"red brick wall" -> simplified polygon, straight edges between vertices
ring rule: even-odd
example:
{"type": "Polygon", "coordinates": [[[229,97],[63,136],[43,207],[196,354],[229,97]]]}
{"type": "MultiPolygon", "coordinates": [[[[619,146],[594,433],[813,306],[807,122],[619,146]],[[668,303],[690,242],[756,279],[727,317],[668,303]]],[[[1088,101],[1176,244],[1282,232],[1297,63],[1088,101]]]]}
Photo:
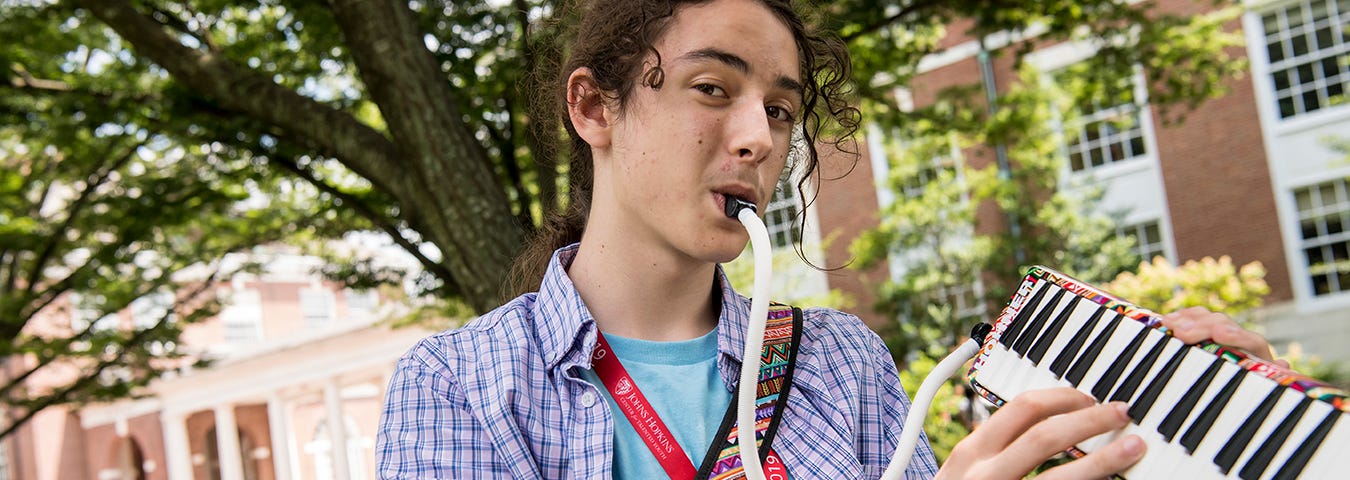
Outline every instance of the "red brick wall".
{"type": "Polygon", "coordinates": [[[1207,102],[1186,116],[1183,124],[1164,128],[1155,114],[1160,160],[1179,261],[1228,255],[1239,265],[1258,260],[1267,268],[1266,282],[1272,287],[1267,302],[1289,300],[1293,297],[1267,161],[1250,77],[1229,82],[1230,93],[1225,97],[1207,102]]]}
{"type": "Polygon", "coordinates": [[[127,437],[121,437],[117,435],[115,426],[111,424],[85,429],[84,436],[89,446],[87,460],[89,473],[95,477],[101,470],[117,468],[121,449],[125,442],[133,442],[140,451],[145,462],[140,467],[151,466],[149,470],[145,471],[147,480],[162,480],[167,478],[167,469],[161,424],[158,414],[148,414],[127,420],[127,437]]]}

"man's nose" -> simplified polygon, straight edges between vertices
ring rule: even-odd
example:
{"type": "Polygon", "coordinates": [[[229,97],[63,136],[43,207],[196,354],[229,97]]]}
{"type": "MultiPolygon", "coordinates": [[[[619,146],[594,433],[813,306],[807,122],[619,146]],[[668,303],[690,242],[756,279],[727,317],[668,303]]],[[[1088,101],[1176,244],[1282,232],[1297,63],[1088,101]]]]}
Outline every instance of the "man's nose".
{"type": "Polygon", "coordinates": [[[761,102],[747,101],[742,105],[738,105],[728,122],[729,146],[732,154],[742,161],[760,162],[769,157],[769,153],[773,148],[773,142],[770,120],[761,102]]]}

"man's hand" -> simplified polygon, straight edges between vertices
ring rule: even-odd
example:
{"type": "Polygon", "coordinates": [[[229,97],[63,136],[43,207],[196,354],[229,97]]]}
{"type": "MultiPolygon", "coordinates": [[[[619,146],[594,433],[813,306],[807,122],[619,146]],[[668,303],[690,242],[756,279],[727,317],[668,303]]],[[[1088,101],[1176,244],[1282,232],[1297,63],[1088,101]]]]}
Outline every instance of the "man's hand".
{"type": "Polygon", "coordinates": [[[1172,330],[1175,337],[1191,345],[1204,340],[1210,340],[1221,345],[1238,348],[1266,360],[1271,361],[1283,368],[1289,369],[1288,361],[1274,360],[1270,344],[1264,337],[1254,332],[1244,329],[1226,315],[1210,311],[1201,307],[1190,307],[1161,317],[1163,325],[1172,330]]]}
{"type": "MultiPolygon", "coordinates": [[[[1130,420],[1126,414],[1127,406],[1119,402],[1096,404],[1092,398],[1070,387],[1025,392],[1000,409],[984,424],[956,446],[938,474],[938,479],[1020,479],[1053,455],[1089,438],[1124,427],[1130,420]]],[[[1144,455],[1145,445],[1139,437],[1129,434],[1086,456],[1042,473],[1038,478],[1103,478],[1127,469],[1144,455]]]]}

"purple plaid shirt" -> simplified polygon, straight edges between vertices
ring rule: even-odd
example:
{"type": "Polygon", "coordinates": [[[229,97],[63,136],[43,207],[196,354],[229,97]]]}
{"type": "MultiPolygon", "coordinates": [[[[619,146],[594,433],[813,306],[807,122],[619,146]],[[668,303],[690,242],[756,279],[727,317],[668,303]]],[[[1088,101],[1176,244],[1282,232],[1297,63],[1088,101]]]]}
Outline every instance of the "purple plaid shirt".
{"type": "MultiPolygon", "coordinates": [[[[577,373],[591,367],[590,358],[596,342],[596,325],[565,271],[577,251],[575,245],[556,251],[538,292],[524,295],[458,329],[442,332],[422,340],[400,359],[389,386],[377,438],[376,456],[380,478],[611,479],[615,419],[599,391],[577,373]]],[[[795,479],[879,478],[891,458],[909,402],[899,383],[894,363],[880,338],[855,317],[830,309],[804,310],[804,328],[786,411],[773,445],[795,479]]],[[[722,296],[717,365],[728,392],[735,389],[750,302],[732,290],[718,269],[722,296]]],[[[930,478],[938,468],[925,436],[906,474],[907,478],[930,478]]]]}

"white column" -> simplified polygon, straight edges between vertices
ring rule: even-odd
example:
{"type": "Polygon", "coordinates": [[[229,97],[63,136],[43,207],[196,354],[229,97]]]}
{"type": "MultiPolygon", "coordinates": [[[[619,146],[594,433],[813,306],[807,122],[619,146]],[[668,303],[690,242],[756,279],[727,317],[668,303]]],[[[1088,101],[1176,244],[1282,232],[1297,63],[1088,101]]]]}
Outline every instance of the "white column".
{"type": "Polygon", "coordinates": [[[268,409],[268,419],[271,449],[271,456],[273,461],[276,480],[290,480],[297,477],[292,470],[290,437],[289,433],[292,428],[287,407],[280,395],[273,393],[268,399],[267,405],[268,409]]]}
{"type": "Polygon", "coordinates": [[[234,405],[230,404],[216,406],[214,410],[216,434],[221,480],[243,480],[243,466],[237,427],[234,412],[234,405]]]}
{"type": "Polygon", "coordinates": [[[327,413],[327,419],[331,440],[331,458],[333,462],[333,469],[335,480],[349,480],[351,476],[347,447],[347,436],[345,430],[344,417],[341,406],[340,387],[336,378],[329,378],[324,386],[324,394],[327,413]]]}
{"type": "Polygon", "coordinates": [[[169,480],[193,480],[193,475],[189,438],[187,432],[184,415],[161,412],[161,422],[165,441],[166,467],[169,480]]]}
{"type": "Polygon", "coordinates": [[[303,478],[301,472],[302,456],[302,450],[299,446],[296,429],[294,425],[290,423],[289,409],[287,412],[287,429],[284,440],[286,442],[289,458],[291,480],[299,480],[303,478]]]}

